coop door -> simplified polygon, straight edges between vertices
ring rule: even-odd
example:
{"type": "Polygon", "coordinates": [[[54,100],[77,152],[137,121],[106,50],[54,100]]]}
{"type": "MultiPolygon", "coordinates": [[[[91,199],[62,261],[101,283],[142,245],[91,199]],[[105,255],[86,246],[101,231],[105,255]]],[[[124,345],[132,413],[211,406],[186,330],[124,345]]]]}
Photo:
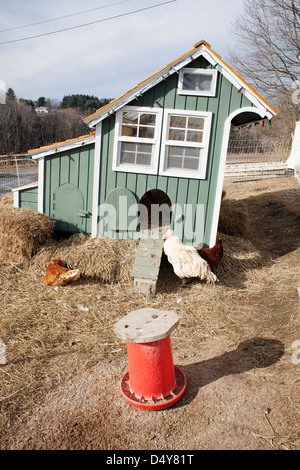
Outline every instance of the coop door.
{"type": "Polygon", "coordinates": [[[59,186],[53,194],[52,209],[52,216],[57,222],[57,228],[58,230],[71,232],[84,231],[85,227],[85,220],[88,214],[84,209],[84,198],[82,193],[78,187],[73,184],[64,184],[59,186]]]}
{"type": "Polygon", "coordinates": [[[125,188],[115,188],[106,197],[104,205],[100,205],[98,229],[101,235],[121,239],[132,239],[136,235],[138,220],[138,210],[137,199],[134,193],[125,188]]]}

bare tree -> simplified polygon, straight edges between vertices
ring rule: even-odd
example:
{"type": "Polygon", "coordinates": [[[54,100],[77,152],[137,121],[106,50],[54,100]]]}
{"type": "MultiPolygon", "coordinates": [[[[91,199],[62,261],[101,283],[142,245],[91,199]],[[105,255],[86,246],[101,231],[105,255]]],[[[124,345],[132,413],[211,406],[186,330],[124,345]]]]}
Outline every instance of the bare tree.
{"type": "Polygon", "coordinates": [[[7,97],[5,104],[1,104],[0,109],[0,154],[16,153],[25,152],[29,149],[76,137],[85,133],[83,129],[84,123],[81,116],[76,110],[70,109],[54,111],[44,115],[38,115],[32,106],[28,105],[24,100],[17,101],[15,98],[7,97]]]}
{"type": "Polygon", "coordinates": [[[238,16],[233,24],[233,31],[236,41],[236,47],[231,53],[231,60],[242,75],[258,89],[271,99],[292,95],[292,84],[298,83],[300,76],[300,0],[248,0],[243,2],[244,12],[238,16]]]}

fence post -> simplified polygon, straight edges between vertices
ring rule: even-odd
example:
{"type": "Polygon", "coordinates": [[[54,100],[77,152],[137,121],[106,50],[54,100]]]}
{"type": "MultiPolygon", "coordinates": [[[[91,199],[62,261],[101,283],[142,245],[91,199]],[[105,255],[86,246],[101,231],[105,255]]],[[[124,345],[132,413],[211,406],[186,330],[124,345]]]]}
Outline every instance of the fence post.
{"type": "Polygon", "coordinates": [[[299,121],[297,122],[296,122],[294,134],[292,144],[291,152],[289,157],[287,160],[287,164],[289,168],[294,169],[296,173],[300,176],[300,121],[299,121]]]}
{"type": "Polygon", "coordinates": [[[18,182],[18,186],[20,186],[20,182],[19,173],[17,159],[16,155],[15,154],[15,159],[17,174],[18,182]]]}

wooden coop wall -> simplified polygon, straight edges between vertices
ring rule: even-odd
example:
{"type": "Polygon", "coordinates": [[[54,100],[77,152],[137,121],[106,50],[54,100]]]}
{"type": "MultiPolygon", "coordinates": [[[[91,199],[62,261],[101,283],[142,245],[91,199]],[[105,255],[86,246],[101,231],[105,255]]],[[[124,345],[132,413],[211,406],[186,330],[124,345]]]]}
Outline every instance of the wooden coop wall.
{"type": "Polygon", "coordinates": [[[38,209],[38,186],[30,188],[25,188],[21,191],[19,191],[19,196],[18,194],[19,199],[18,203],[19,207],[29,209],[35,211],[39,210],[38,209]]]}
{"type": "Polygon", "coordinates": [[[91,233],[93,185],[94,155],[94,144],[84,146],[65,151],[45,158],[44,169],[44,213],[56,219],[56,230],[66,232],[76,232],[91,233]]]}
{"type": "MultiPolygon", "coordinates": [[[[156,188],[165,192],[169,197],[172,204],[179,203],[183,208],[185,204],[193,204],[193,211],[192,226],[196,228],[196,204],[203,204],[205,217],[204,224],[204,246],[208,246],[211,232],[218,176],[221,149],[223,137],[225,120],[233,111],[242,107],[253,106],[251,102],[241,93],[222,75],[218,73],[216,97],[185,96],[177,94],[178,82],[178,74],[174,74],[158,84],[129,104],[133,106],[156,107],[164,109],[187,110],[212,112],[212,118],[206,175],[205,179],[191,179],[183,177],[175,177],[134,173],[112,171],[113,158],[115,118],[113,115],[105,119],[102,123],[101,157],[99,191],[99,200],[100,204],[104,203],[109,192],[118,187],[127,188],[135,194],[138,200],[148,191],[156,188]]],[[[189,65],[194,68],[201,67],[211,68],[211,65],[202,57],[200,57],[189,65]]],[[[185,243],[193,244],[190,240],[186,239],[183,226],[183,231],[181,235],[185,243]]]]}

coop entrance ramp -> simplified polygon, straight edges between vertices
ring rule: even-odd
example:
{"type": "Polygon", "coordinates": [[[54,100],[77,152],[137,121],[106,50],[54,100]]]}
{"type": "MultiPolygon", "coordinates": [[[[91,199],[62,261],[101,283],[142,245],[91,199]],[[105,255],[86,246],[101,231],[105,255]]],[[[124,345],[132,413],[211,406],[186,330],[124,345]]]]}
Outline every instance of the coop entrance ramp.
{"type": "Polygon", "coordinates": [[[157,283],[163,250],[164,239],[162,233],[158,231],[144,231],[141,235],[140,242],[138,247],[134,264],[131,275],[134,279],[134,291],[139,293],[150,294],[155,294],[157,283]]]}

